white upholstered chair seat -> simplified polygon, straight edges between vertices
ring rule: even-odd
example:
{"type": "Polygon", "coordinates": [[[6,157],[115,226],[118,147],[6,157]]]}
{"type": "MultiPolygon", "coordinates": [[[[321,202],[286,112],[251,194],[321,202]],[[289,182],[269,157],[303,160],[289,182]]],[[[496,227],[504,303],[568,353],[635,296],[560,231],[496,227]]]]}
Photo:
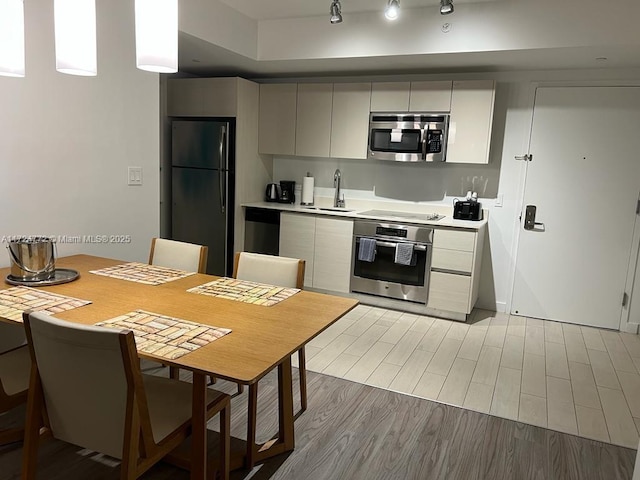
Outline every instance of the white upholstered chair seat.
{"type": "Polygon", "coordinates": [[[240,252],[235,278],[239,279],[285,287],[296,287],[297,285],[299,266],[300,260],[293,258],[274,256],[245,252],[240,252]]]}
{"type": "MultiPolygon", "coordinates": [[[[147,400],[153,435],[156,444],[182,425],[190,422],[192,414],[192,394],[193,384],[185,382],[151,375],[142,375],[147,396],[147,400]]],[[[207,388],[207,404],[216,403],[221,393],[207,388]]]]}
{"type": "MultiPolygon", "coordinates": [[[[189,435],[192,415],[192,385],[172,379],[143,376],[140,370],[133,332],[72,323],[54,318],[41,312],[34,312],[23,316],[31,355],[35,362],[35,369],[29,386],[28,419],[25,435],[22,478],[26,480],[36,479],[38,445],[42,432],[49,432],[54,438],[117,458],[121,460],[121,479],[133,480],[139,477],[154,464],[178,447],[189,435]]],[[[223,478],[228,479],[229,459],[229,431],[230,397],[224,393],[208,390],[207,419],[220,412],[221,451],[220,466],[223,478]]]]}
{"type": "Polygon", "coordinates": [[[31,365],[31,360],[28,347],[25,345],[23,346],[0,354],[0,377],[4,391],[8,395],[15,395],[21,392],[28,390],[31,365]]]}
{"type": "MultiPolygon", "coordinates": [[[[302,289],[304,281],[305,261],[300,259],[245,252],[236,252],[234,266],[234,278],[277,286],[302,289]]],[[[304,346],[298,352],[298,364],[300,383],[301,412],[307,409],[306,374],[306,368],[305,351],[304,346]]],[[[238,383],[238,392],[242,394],[243,386],[238,383]]]]}
{"type": "Polygon", "coordinates": [[[152,242],[149,261],[149,264],[167,267],[190,272],[197,272],[204,273],[206,267],[206,263],[208,250],[206,246],[159,238],[153,238],[152,242]]]}

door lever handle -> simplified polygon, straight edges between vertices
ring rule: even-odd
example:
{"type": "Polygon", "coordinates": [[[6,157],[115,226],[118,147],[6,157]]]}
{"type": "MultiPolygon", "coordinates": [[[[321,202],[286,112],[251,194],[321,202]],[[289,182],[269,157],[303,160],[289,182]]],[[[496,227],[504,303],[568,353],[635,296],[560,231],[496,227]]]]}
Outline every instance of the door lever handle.
{"type": "Polygon", "coordinates": [[[534,205],[527,205],[525,209],[525,213],[524,228],[526,230],[532,230],[545,231],[545,227],[544,223],[535,221],[537,207],[534,205]],[[540,226],[543,228],[535,228],[540,226]]]}

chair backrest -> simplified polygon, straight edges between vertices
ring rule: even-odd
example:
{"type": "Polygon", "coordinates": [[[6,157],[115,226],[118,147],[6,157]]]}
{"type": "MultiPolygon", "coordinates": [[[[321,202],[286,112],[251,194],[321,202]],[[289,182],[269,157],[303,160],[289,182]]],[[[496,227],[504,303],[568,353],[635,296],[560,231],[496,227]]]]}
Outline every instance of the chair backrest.
{"type": "Polygon", "coordinates": [[[152,240],[149,260],[149,264],[193,272],[205,273],[208,253],[208,247],[200,245],[166,239],[154,238],[152,240]]]}
{"type": "Polygon", "coordinates": [[[245,252],[237,252],[235,256],[234,269],[233,277],[238,279],[286,287],[303,288],[304,279],[305,261],[300,259],[269,255],[245,252]]]}
{"type": "Polygon", "coordinates": [[[49,427],[55,438],[118,458],[122,458],[125,433],[127,429],[127,411],[131,416],[134,403],[133,389],[128,387],[134,374],[141,374],[130,365],[137,365],[137,355],[134,347],[126,348],[127,342],[133,342],[132,332],[76,324],[54,318],[41,312],[35,312],[25,315],[25,325],[32,356],[40,378],[49,427]],[[136,358],[131,358],[131,348],[136,358]]]}

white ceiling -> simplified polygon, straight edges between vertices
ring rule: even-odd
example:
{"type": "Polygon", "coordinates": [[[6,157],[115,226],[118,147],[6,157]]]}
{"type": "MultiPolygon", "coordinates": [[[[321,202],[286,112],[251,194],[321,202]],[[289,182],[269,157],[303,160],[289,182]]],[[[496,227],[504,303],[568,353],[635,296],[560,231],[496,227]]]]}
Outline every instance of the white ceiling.
{"type": "MultiPolygon", "coordinates": [[[[422,50],[397,48],[395,54],[387,54],[372,47],[372,53],[337,56],[348,37],[340,37],[338,33],[353,32],[354,41],[380,45],[381,25],[388,23],[372,14],[383,11],[388,0],[340,0],[345,22],[338,26],[329,26],[329,8],[332,0],[217,0],[209,13],[218,17],[222,4],[256,24],[258,54],[235,54],[233,40],[223,47],[214,40],[210,42],[184,31],[180,35],[179,67],[181,72],[204,76],[243,76],[247,78],[347,76],[352,75],[429,74],[465,72],[487,72],[517,70],[618,68],[640,68],[640,44],[635,23],[630,20],[640,9],[639,0],[617,0],[610,9],[599,0],[563,0],[564,16],[559,16],[552,0],[452,0],[457,7],[453,15],[442,16],[437,13],[438,0],[400,0],[401,12],[406,12],[405,21],[425,13],[436,22],[452,22],[458,32],[469,32],[479,40],[490,31],[502,39],[495,47],[473,51],[478,41],[467,42],[466,49],[452,46],[448,52],[429,50],[428,46],[422,50]],[[493,12],[506,12],[510,25],[494,23],[483,31],[483,26],[491,22],[493,12]],[[544,43],[549,34],[566,42],[559,45],[544,43]],[[543,40],[538,43],[519,42],[527,35],[543,40]],[[305,44],[313,47],[297,49],[301,54],[290,54],[291,47],[305,44]],[[589,9],[576,8],[584,3],[589,5],[589,9]],[[266,44],[275,34],[278,41],[266,44]]],[[[400,22],[396,30],[398,45],[411,47],[417,30],[407,30],[400,22]]],[[[217,28],[208,26],[208,32],[221,32],[219,23],[217,28]]],[[[233,36],[234,27],[229,24],[228,35],[233,36]]],[[[236,41],[249,36],[235,36],[236,41]]]]}
{"type": "MultiPolygon", "coordinates": [[[[223,3],[249,17],[256,20],[261,20],[304,17],[324,15],[328,15],[332,0],[219,0],[223,3]]],[[[388,0],[340,0],[343,14],[383,11],[388,0]]],[[[439,0],[400,0],[401,10],[405,9],[434,6],[439,5],[439,0]]],[[[453,0],[454,6],[458,4],[490,2],[495,0],[453,0]]],[[[496,0],[503,2],[509,0],[496,0]]]]}

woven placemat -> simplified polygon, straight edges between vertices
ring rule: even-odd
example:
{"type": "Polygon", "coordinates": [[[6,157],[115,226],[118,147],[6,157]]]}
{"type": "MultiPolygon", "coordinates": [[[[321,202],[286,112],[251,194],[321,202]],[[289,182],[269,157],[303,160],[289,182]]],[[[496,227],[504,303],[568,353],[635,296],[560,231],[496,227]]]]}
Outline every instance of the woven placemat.
{"type": "Polygon", "coordinates": [[[301,289],[281,287],[225,277],[187,290],[188,292],[206,295],[248,303],[265,306],[272,306],[298,293],[301,289]]]}

